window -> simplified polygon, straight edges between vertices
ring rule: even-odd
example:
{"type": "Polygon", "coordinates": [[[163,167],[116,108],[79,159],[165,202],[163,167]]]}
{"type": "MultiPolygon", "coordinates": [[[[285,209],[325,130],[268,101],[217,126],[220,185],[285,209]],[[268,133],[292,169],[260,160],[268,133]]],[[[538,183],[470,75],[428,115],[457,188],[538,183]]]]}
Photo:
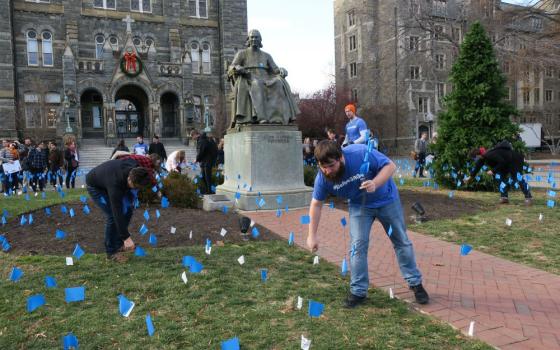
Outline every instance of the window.
{"type": "Polygon", "coordinates": [[[37,66],[38,64],[38,49],[37,34],[35,31],[31,30],[27,32],[27,47],[28,65],[31,66],[37,66]]]}
{"type": "Polygon", "coordinates": [[[553,123],[552,113],[551,115],[551,113],[547,113],[546,115],[545,113],[545,124],[550,125],[554,124],[553,123]]]}
{"type": "Polygon", "coordinates": [[[456,27],[452,27],[452,39],[457,42],[460,42],[461,40],[461,29],[456,27]]]}
{"type": "Polygon", "coordinates": [[[48,106],[46,109],[47,120],[46,120],[48,129],[49,128],[56,128],[57,114],[57,110],[56,108],[52,106],[48,106]]]}
{"type": "Polygon", "coordinates": [[[151,12],[151,0],[130,0],[131,11],[140,12],[151,12]]]}
{"type": "Polygon", "coordinates": [[[428,111],[428,98],[426,97],[419,97],[418,100],[418,112],[421,113],[427,113],[428,111]]]}
{"type": "Polygon", "coordinates": [[[434,34],[434,39],[439,41],[440,40],[444,40],[443,33],[444,33],[443,26],[439,25],[435,25],[434,27],[434,31],[433,36],[434,34]]]}
{"type": "Polygon", "coordinates": [[[512,99],[512,89],[511,87],[507,87],[507,94],[505,99],[509,101],[513,100],[512,99]]]}
{"type": "Polygon", "coordinates": [[[543,27],[543,23],[542,18],[532,17],[531,20],[531,25],[533,29],[537,30],[541,30],[543,27]]]}
{"type": "Polygon", "coordinates": [[[50,92],[45,95],[45,99],[46,107],[45,106],[46,124],[47,128],[56,128],[57,117],[58,115],[57,110],[61,102],[61,95],[56,92],[50,92]]]}
{"type": "Polygon", "coordinates": [[[35,93],[24,93],[25,110],[25,114],[26,128],[39,128],[42,126],[41,119],[41,112],[39,102],[39,95],[35,93]]]}
{"type": "Polygon", "coordinates": [[[215,125],[214,124],[214,120],[212,110],[213,112],[212,96],[208,95],[204,97],[204,122],[206,122],[206,116],[208,116],[208,124],[211,126],[215,125]]]}
{"type": "Polygon", "coordinates": [[[529,105],[530,101],[530,92],[529,88],[523,88],[522,94],[523,98],[523,104],[525,105],[529,105]]]}
{"type": "Polygon", "coordinates": [[[150,37],[148,37],[147,39],[146,37],[145,44],[148,49],[152,47],[154,44],[154,40],[150,37]]]}
{"type": "Polygon", "coordinates": [[[95,8],[110,9],[115,10],[116,8],[116,0],[94,0],[94,6],[95,8]]]}
{"type": "Polygon", "coordinates": [[[194,42],[191,45],[190,49],[191,53],[191,57],[192,73],[199,74],[200,72],[200,56],[199,47],[198,43],[194,42]]]}
{"type": "Polygon", "coordinates": [[[349,38],[349,51],[353,51],[356,50],[356,37],[355,35],[351,35],[349,38]]]}
{"type": "Polygon", "coordinates": [[[351,91],[351,101],[356,102],[358,102],[358,90],[357,88],[353,88],[351,91]]]}
{"type": "Polygon", "coordinates": [[[540,89],[538,88],[534,88],[534,103],[536,104],[540,103],[540,89]]]}
{"type": "Polygon", "coordinates": [[[109,42],[111,46],[112,50],[116,51],[117,49],[118,51],[118,38],[115,36],[113,35],[109,37],[109,42]]]}
{"type": "Polygon", "coordinates": [[[417,36],[410,36],[408,42],[408,48],[410,51],[414,51],[418,50],[419,46],[419,37],[417,36]]]}
{"type": "Polygon", "coordinates": [[[46,31],[42,33],[42,52],[43,66],[53,66],[53,53],[52,34],[48,31],[46,31]]]}
{"type": "Polygon", "coordinates": [[[439,101],[441,101],[445,95],[445,83],[440,82],[438,83],[437,84],[437,94],[439,101]]]}
{"type": "Polygon", "coordinates": [[[189,11],[189,15],[190,17],[203,18],[208,18],[207,0],[186,0],[188,1],[189,11]]]}
{"type": "Polygon", "coordinates": [[[509,61],[504,61],[502,65],[503,73],[505,74],[509,74],[510,72],[510,65],[509,61]]]}
{"type": "Polygon", "coordinates": [[[96,35],[95,40],[95,44],[96,48],[95,53],[95,58],[98,59],[102,59],[103,55],[105,39],[103,35],[96,35]]]}
{"type": "Polygon", "coordinates": [[[61,102],[61,97],[59,93],[54,92],[50,92],[45,95],[45,103],[52,104],[60,104],[61,102]]]}
{"type": "Polygon", "coordinates": [[[357,76],[357,64],[354,62],[349,64],[349,77],[352,78],[357,76]]]}
{"type": "Polygon", "coordinates": [[[415,80],[419,80],[420,78],[420,67],[418,66],[410,66],[410,79],[415,80]]]}
{"type": "Polygon", "coordinates": [[[356,20],[354,10],[347,12],[348,26],[350,27],[354,26],[356,24],[356,20]]]}
{"type": "Polygon", "coordinates": [[[545,90],[545,101],[548,102],[552,102],[553,100],[553,91],[551,90],[545,90]]]}
{"type": "Polygon", "coordinates": [[[447,12],[447,1],[445,0],[435,0],[433,4],[433,9],[436,15],[445,15],[447,12]]]}
{"type": "Polygon", "coordinates": [[[210,45],[207,43],[202,43],[202,73],[205,74],[211,74],[211,58],[210,45]]]}
{"type": "Polygon", "coordinates": [[[435,68],[438,69],[444,69],[445,67],[445,55],[443,54],[436,54],[435,57],[435,68]]]}
{"type": "Polygon", "coordinates": [[[26,2],[41,3],[48,3],[51,1],[49,0],[26,0],[26,2]]]}
{"type": "Polygon", "coordinates": [[[132,40],[133,43],[138,51],[140,50],[142,45],[142,41],[141,38],[137,37],[134,37],[132,40]]]}
{"type": "Polygon", "coordinates": [[[201,113],[203,112],[202,109],[203,107],[201,103],[201,97],[199,96],[193,96],[194,110],[195,117],[194,115],[194,117],[195,121],[200,122],[203,114],[201,113]]]}
{"type": "Polygon", "coordinates": [[[554,73],[554,68],[550,66],[547,66],[545,72],[546,77],[553,77],[554,73]]]}

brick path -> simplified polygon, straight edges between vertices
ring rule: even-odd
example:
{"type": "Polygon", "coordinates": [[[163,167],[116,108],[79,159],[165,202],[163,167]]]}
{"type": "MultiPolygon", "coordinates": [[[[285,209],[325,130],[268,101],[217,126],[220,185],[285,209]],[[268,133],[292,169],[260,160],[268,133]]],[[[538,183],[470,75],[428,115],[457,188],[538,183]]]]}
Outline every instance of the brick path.
{"type": "MultiPolygon", "coordinates": [[[[423,274],[423,283],[430,295],[432,301],[426,306],[413,305],[420,311],[445,321],[466,334],[471,320],[475,321],[474,336],[496,347],[503,349],[560,349],[560,276],[552,274],[475,251],[464,257],[459,254],[459,246],[409,231],[409,236],[414,245],[419,266],[423,274]]],[[[415,299],[398,272],[394,251],[381,225],[377,221],[373,228],[373,234],[370,240],[369,265],[370,282],[376,287],[386,290],[393,288],[395,296],[411,303],[415,299]]],[[[340,266],[348,243],[343,237],[348,237],[348,225],[344,233],[339,220],[344,216],[348,219],[348,212],[324,207],[319,229],[320,241],[319,256],[340,266]]],[[[287,239],[291,230],[295,233],[295,244],[304,247],[307,234],[307,225],[300,225],[300,217],[307,214],[307,209],[291,210],[278,219],[272,211],[244,212],[256,222],[287,239]]]]}

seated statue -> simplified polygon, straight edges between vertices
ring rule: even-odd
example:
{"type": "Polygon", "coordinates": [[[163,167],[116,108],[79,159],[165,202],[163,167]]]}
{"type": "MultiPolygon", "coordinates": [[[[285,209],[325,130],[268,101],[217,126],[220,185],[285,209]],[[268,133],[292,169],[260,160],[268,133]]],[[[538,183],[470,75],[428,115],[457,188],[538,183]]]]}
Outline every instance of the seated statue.
{"type": "Polygon", "coordinates": [[[237,52],[228,70],[228,79],[232,82],[234,95],[232,127],[238,124],[258,123],[262,124],[269,123],[287,125],[294,121],[299,111],[288,83],[285,79],[287,71],[277,66],[269,54],[261,50],[263,40],[258,30],[251,30],[247,39],[247,48],[237,52]]]}

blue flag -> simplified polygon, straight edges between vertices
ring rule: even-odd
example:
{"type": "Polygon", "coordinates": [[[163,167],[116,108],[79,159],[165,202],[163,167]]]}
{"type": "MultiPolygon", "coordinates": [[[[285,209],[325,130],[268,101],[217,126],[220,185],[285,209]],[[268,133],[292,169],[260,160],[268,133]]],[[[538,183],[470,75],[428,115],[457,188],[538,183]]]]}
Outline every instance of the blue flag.
{"type": "Polygon", "coordinates": [[[42,199],[46,199],[46,194],[47,193],[43,192],[41,194],[42,199]]]}
{"type": "Polygon", "coordinates": [[[29,214],[28,219],[28,223],[30,226],[33,222],[33,218],[32,214],[29,214]]]}
{"type": "Polygon", "coordinates": [[[14,266],[10,274],[10,278],[9,276],[10,281],[15,282],[17,282],[24,274],[22,270],[14,266]]]}
{"type": "Polygon", "coordinates": [[[71,218],[75,216],[75,212],[73,208],[70,208],[69,213],[69,215],[71,218]]]}
{"type": "Polygon", "coordinates": [[[4,216],[2,216],[1,221],[2,225],[6,225],[7,223],[6,217],[4,216]]]}
{"type": "Polygon", "coordinates": [[[282,213],[281,209],[277,209],[276,212],[276,217],[279,218],[281,217],[282,213]]]}
{"type": "Polygon", "coordinates": [[[289,236],[288,243],[290,246],[294,244],[294,232],[290,232],[289,236]]]}
{"type": "Polygon", "coordinates": [[[235,199],[239,200],[241,196],[240,192],[237,191],[234,196],[235,199]]]}
{"type": "Polygon", "coordinates": [[[28,296],[27,303],[27,312],[31,313],[32,312],[38,308],[44,305],[46,302],[44,295],[40,294],[36,294],[29,297],[28,296]]]}
{"type": "Polygon", "coordinates": [[[20,225],[22,226],[26,224],[27,222],[27,220],[25,216],[23,215],[21,216],[20,225]]]}
{"type": "Polygon", "coordinates": [[[145,320],[146,320],[146,325],[148,334],[151,338],[154,335],[155,331],[154,325],[153,325],[151,317],[149,313],[148,313],[145,320]]]}
{"type": "Polygon", "coordinates": [[[136,246],[135,251],[135,256],[141,257],[145,257],[146,255],[145,251],[140,246],[136,246]]]}
{"type": "Polygon", "coordinates": [[[260,233],[257,227],[255,225],[252,229],[252,237],[255,239],[259,237],[260,233]]]}
{"type": "Polygon", "coordinates": [[[281,205],[283,201],[283,199],[282,195],[278,195],[276,198],[276,201],[278,205],[281,205]]]}
{"type": "Polygon", "coordinates": [[[228,207],[224,205],[222,208],[222,212],[225,214],[229,213],[228,212],[228,207]]]}
{"type": "Polygon", "coordinates": [[[268,269],[261,269],[261,280],[262,282],[266,282],[267,281],[268,273],[268,269]]]}
{"type": "Polygon", "coordinates": [[[30,197],[29,194],[26,193],[24,197],[24,198],[26,201],[30,201],[30,197]]]}
{"type": "Polygon", "coordinates": [[[203,269],[203,265],[199,262],[195,260],[191,265],[190,268],[190,272],[193,273],[200,273],[203,269]]]}
{"type": "Polygon", "coordinates": [[[75,248],[72,254],[74,256],[79,260],[85,253],[79,245],[80,244],[76,244],[75,248]]]}
{"type": "Polygon", "coordinates": [[[67,213],[67,209],[65,205],[63,205],[60,207],[62,214],[66,214],[67,213]]]}
{"type": "Polygon", "coordinates": [[[84,285],[79,287],[65,288],[65,299],[66,303],[83,301],[85,298],[85,289],[84,285]]]}
{"type": "Polygon", "coordinates": [[[555,205],[555,201],[553,200],[549,200],[547,201],[547,205],[549,208],[553,208],[555,205]]]}
{"type": "Polygon", "coordinates": [[[235,338],[230,339],[221,342],[221,350],[238,350],[240,349],[239,340],[236,336],[235,338]]]}
{"type": "Polygon", "coordinates": [[[158,187],[154,185],[152,188],[152,192],[156,193],[158,191],[158,187]]]}
{"type": "Polygon", "coordinates": [[[87,200],[87,197],[85,195],[81,195],[80,197],[80,201],[84,204],[86,204],[87,200]]]}
{"type": "Polygon", "coordinates": [[[118,297],[119,301],[119,311],[122,316],[127,317],[129,316],[131,312],[135,305],[135,303],[129,300],[123,295],[119,295],[118,297]]]}
{"type": "Polygon", "coordinates": [[[144,214],[143,215],[144,219],[147,221],[149,221],[150,217],[148,210],[145,210],[144,214]]]}
{"type": "Polygon", "coordinates": [[[341,271],[341,275],[345,277],[348,272],[348,268],[347,261],[346,257],[344,257],[342,262],[341,271]]]}
{"type": "Polygon", "coordinates": [[[56,288],[56,279],[53,277],[49,276],[45,276],[45,287],[50,288],[56,288]]]}
{"type": "Polygon", "coordinates": [[[342,226],[345,227],[347,225],[347,221],[345,217],[342,217],[340,221],[342,226]]]}
{"type": "Polygon", "coordinates": [[[2,243],[2,250],[5,252],[9,251],[11,248],[11,246],[7,240],[4,240],[2,243]]]}
{"type": "Polygon", "coordinates": [[[164,197],[161,198],[161,207],[164,208],[168,208],[169,206],[169,202],[168,198],[164,196],[164,197]]]}
{"type": "Polygon", "coordinates": [[[300,219],[300,223],[303,224],[308,224],[310,223],[310,219],[309,215],[302,215],[300,219]]]}
{"type": "Polygon", "coordinates": [[[149,244],[153,246],[156,246],[157,244],[157,238],[155,234],[151,233],[149,237],[149,244]]]}
{"type": "Polygon", "coordinates": [[[87,204],[83,206],[83,210],[84,214],[89,215],[90,213],[90,209],[88,205],[87,204]]]}
{"type": "Polygon", "coordinates": [[[392,225],[390,225],[389,230],[388,228],[387,235],[390,237],[392,235],[393,231],[392,225]]]}
{"type": "Polygon", "coordinates": [[[287,213],[289,211],[289,207],[287,204],[285,207],[285,212],[287,213]]]}
{"type": "Polygon", "coordinates": [[[321,303],[310,300],[309,303],[309,309],[308,309],[310,318],[311,317],[320,317],[323,312],[324,308],[324,305],[321,303]]]}
{"type": "Polygon", "coordinates": [[[182,262],[183,266],[190,269],[192,266],[196,261],[196,260],[194,257],[190,256],[183,256],[182,262]]]}
{"type": "Polygon", "coordinates": [[[142,225],[139,230],[139,232],[141,235],[145,235],[148,231],[148,228],[144,225],[146,224],[142,224],[142,225]]]}
{"type": "Polygon", "coordinates": [[[63,338],[63,348],[64,350],[77,349],[79,348],[79,343],[77,337],[70,332],[65,336],[63,338]]]}
{"type": "Polygon", "coordinates": [[[63,231],[59,229],[57,229],[55,234],[55,238],[59,240],[64,239],[66,237],[66,233],[63,231]]]}
{"type": "Polygon", "coordinates": [[[448,195],[450,197],[448,198],[453,198],[454,194],[453,190],[452,192],[451,190],[448,195]]]}
{"type": "Polygon", "coordinates": [[[159,210],[157,208],[156,210],[156,219],[159,219],[161,215],[159,210]]]}
{"type": "Polygon", "coordinates": [[[329,204],[330,209],[334,209],[335,208],[334,203],[334,201],[331,201],[329,204]]]}
{"type": "Polygon", "coordinates": [[[551,190],[550,189],[547,193],[549,197],[556,197],[556,192],[551,190]]]}
{"type": "Polygon", "coordinates": [[[107,204],[106,200],[102,195],[99,199],[99,201],[102,205],[106,205],[107,204]]]}
{"type": "Polygon", "coordinates": [[[473,247],[467,244],[462,244],[460,247],[460,254],[461,256],[465,256],[469,254],[471,252],[472,248],[473,247]]]}
{"type": "Polygon", "coordinates": [[[51,215],[51,209],[47,207],[47,208],[44,209],[46,215],[49,216],[51,215]]]}

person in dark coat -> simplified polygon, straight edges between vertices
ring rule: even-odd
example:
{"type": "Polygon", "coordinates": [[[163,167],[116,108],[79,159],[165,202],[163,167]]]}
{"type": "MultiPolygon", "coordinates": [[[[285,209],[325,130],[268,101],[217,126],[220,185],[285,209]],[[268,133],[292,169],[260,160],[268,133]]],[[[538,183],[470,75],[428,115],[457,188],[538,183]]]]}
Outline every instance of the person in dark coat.
{"type": "Polygon", "coordinates": [[[62,189],[63,183],[62,169],[64,165],[64,156],[62,150],[58,149],[56,142],[49,142],[49,148],[50,150],[48,160],[50,182],[53,187],[56,187],[57,179],[60,186],[62,189]]]}
{"type": "Polygon", "coordinates": [[[483,147],[472,149],[469,153],[470,158],[475,159],[475,164],[467,181],[471,183],[473,179],[483,166],[486,165],[492,170],[487,170],[487,174],[494,177],[500,184],[500,191],[501,195],[500,202],[504,204],[509,203],[508,195],[508,191],[512,183],[518,183],[525,196],[525,204],[528,205],[532,204],[532,196],[528,185],[523,177],[523,172],[524,158],[523,154],[513,150],[512,144],[508,141],[502,141],[489,150],[486,151],[483,147]]]}
{"type": "Polygon", "coordinates": [[[40,142],[36,148],[29,151],[28,160],[30,166],[31,180],[30,184],[34,192],[37,192],[37,186],[41,192],[44,190],[45,180],[45,170],[48,165],[48,159],[45,150],[46,147],[44,142],[40,142]]]}
{"type": "Polygon", "coordinates": [[[67,189],[71,188],[75,188],[75,179],[77,174],[77,170],[79,166],[79,155],[75,141],[72,141],[68,143],[64,152],[65,163],[66,165],[66,176],[65,183],[67,189]]]}
{"type": "Polygon", "coordinates": [[[196,159],[196,162],[200,163],[202,174],[205,183],[204,194],[213,194],[212,187],[212,169],[216,163],[217,155],[218,151],[216,143],[203,132],[200,136],[198,140],[198,151],[196,159]]]}
{"type": "Polygon", "coordinates": [[[165,162],[167,158],[167,156],[164,145],[160,142],[159,138],[160,137],[156,135],[153,137],[153,141],[149,146],[148,154],[156,154],[160,157],[163,162],[165,162]]]}
{"type": "Polygon", "coordinates": [[[128,228],[133,212],[138,190],[152,186],[153,173],[151,169],[143,167],[141,162],[132,158],[126,158],[106,161],[91,170],[86,177],[87,190],[93,200],[102,210],[106,215],[105,238],[105,245],[107,257],[118,262],[125,262],[128,257],[122,253],[136,249],[130,235],[128,228]]]}
{"type": "Polygon", "coordinates": [[[127,152],[131,153],[130,152],[129,148],[125,145],[125,140],[121,138],[117,145],[114,149],[111,155],[111,159],[117,151],[122,151],[127,152]]]}

